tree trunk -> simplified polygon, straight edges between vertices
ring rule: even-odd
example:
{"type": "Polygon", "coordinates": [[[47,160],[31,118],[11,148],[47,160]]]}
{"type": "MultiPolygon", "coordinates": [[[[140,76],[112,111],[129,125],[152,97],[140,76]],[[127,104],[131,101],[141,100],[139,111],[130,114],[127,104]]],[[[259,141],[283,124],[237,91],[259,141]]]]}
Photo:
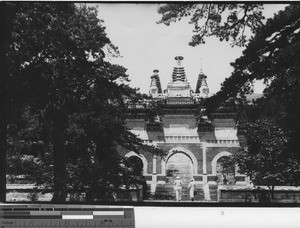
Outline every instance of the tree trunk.
{"type": "Polygon", "coordinates": [[[100,173],[99,172],[98,179],[101,175],[101,179],[105,181],[101,183],[98,182],[94,183],[94,189],[98,189],[96,193],[95,190],[92,190],[92,194],[97,196],[100,199],[104,201],[108,201],[111,197],[110,186],[108,186],[106,181],[109,181],[110,184],[113,184],[114,180],[112,178],[111,173],[113,176],[114,172],[115,165],[112,161],[112,157],[115,155],[113,153],[111,139],[108,138],[104,140],[103,138],[99,137],[96,142],[96,157],[99,165],[99,169],[98,170],[100,173]],[[109,171],[110,175],[107,175],[109,171]]]}
{"type": "Polygon", "coordinates": [[[272,202],[274,199],[274,192],[275,186],[272,186],[271,190],[271,194],[270,201],[272,202]]]}
{"type": "Polygon", "coordinates": [[[7,133],[7,89],[8,73],[6,57],[7,49],[8,30],[7,25],[7,10],[6,3],[1,2],[0,5],[0,33],[1,31],[0,40],[0,202],[6,202],[6,155],[7,133]]]}
{"type": "MultiPolygon", "coordinates": [[[[5,202],[6,200],[6,154],[7,134],[6,111],[6,109],[5,98],[3,97],[4,93],[2,84],[3,80],[1,78],[0,80],[0,130],[0,202],[5,202]]],[[[2,65],[2,61],[0,59],[1,63],[0,65],[2,65]]],[[[1,49],[0,51],[1,55],[2,55],[1,49]]],[[[1,77],[3,76],[1,71],[1,77]]]]}
{"type": "Polygon", "coordinates": [[[53,152],[54,174],[54,194],[52,200],[52,202],[59,203],[65,202],[67,194],[66,187],[66,180],[67,182],[66,174],[66,160],[65,141],[65,137],[66,127],[65,123],[62,122],[64,121],[54,121],[53,126],[53,152]]]}

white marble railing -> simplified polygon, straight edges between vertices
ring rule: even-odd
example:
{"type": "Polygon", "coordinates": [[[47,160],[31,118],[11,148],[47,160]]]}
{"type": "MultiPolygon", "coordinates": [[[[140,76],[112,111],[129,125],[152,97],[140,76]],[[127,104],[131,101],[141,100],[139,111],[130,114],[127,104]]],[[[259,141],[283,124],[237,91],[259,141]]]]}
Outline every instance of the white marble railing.
{"type": "Polygon", "coordinates": [[[207,143],[216,144],[230,144],[228,143],[235,144],[239,144],[239,140],[229,140],[225,139],[227,140],[206,140],[207,143]]]}
{"type": "Polygon", "coordinates": [[[200,141],[199,137],[197,136],[158,136],[158,140],[161,141],[200,141]]]}

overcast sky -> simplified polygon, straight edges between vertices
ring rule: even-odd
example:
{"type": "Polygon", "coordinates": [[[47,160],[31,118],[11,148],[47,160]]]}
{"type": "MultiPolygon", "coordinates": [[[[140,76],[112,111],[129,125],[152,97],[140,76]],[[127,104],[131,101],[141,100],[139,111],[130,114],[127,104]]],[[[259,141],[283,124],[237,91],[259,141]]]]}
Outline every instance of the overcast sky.
{"type": "MultiPolygon", "coordinates": [[[[158,4],[123,4],[115,4],[117,3],[104,4],[100,3],[98,8],[99,12],[99,18],[103,19],[107,34],[114,45],[118,47],[122,57],[110,60],[127,68],[131,81],[130,86],[139,88],[142,93],[148,93],[150,82],[150,77],[153,73],[153,69],[158,69],[162,85],[162,90],[166,89],[168,81],[170,83],[173,68],[175,64],[174,56],[181,55],[184,57],[183,64],[187,77],[192,89],[195,90],[197,78],[201,68],[202,67],[204,73],[208,76],[207,81],[211,93],[215,93],[220,89],[220,85],[226,77],[229,77],[233,69],[229,64],[242,55],[242,48],[236,47],[232,48],[228,42],[221,42],[216,38],[212,38],[206,39],[206,44],[193,47],[189,46],[188,44],[192,36],[193,25],[188,24],[188,20],[184,20],[174,23],[169,26],[155,23],[162,17],[157,12],[158,4]]],[[[272,17],[274,13],[285,7],[280,4],[269,4],[265,6],[264,17],[272,17]]],[[[256,92],[261,93],[263,86],[257,86],[256,92]]]]}

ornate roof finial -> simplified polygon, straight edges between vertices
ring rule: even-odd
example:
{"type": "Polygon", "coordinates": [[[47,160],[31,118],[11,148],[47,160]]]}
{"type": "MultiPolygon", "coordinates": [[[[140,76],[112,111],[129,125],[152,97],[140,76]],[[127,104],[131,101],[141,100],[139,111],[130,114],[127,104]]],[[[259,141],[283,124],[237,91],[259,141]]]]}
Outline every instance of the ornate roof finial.
{"type": "Polygon", "coordinates": [[[184,59],[183,56],[176,56],[175,59],[177,62],[177,64],[180,68],[181,64],[181,61],[184,59]]]}
{"type": "Polygon", "coordinates": [[[195,93],[200,93],[202,97],[208,97],[209,95],[209,90],[206,79],[207,79],[207,76],[203,73],[202,64],[202,59],[201,57],[200,68],[200,72],[198,76],[198,79],[196,87],[195,93]]]}
{"type": "Polygon", "coordinates": [[[153,69],[153,75],[151,77],[151,83],[150,87],[157,87],[158,91],[158,93],[162,93],[161,83],[160,81],[159,74],[159,70],[155,69],[154,71],[153,69]]]}
{"type": "Polygon", "coordinates": [[[178,81],[186,82],[187,79],[186,78],[184,67],[182,65],[182,60],[185,59],[181,56],[176,56],[175,59],[177,62],[177,66],[176,66],[173,68],[172,79],[173,82],[178,81]]]}
{"type": "Polygon", "coordinates": [[[202,61],[203,63],[202,58],[202,56],[200,59],[200,74],[203,74],[203,68],[202,61]]]}

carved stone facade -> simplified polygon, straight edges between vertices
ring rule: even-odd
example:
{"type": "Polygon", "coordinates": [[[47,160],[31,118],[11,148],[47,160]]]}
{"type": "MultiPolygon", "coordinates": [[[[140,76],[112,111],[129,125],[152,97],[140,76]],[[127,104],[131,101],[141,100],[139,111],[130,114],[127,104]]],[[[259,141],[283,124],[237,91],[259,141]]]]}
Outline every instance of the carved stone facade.
{"type": "MultiPolygon", "coordinates": [[[[177,65],[173,68],[172,78],[164,92],[162,90],[157,69],[151,77],[151,84],[149,92],[153,99],[158,101],[163,114],[154,121],[148,121],[145,110],[145,105],[139,104],[129,104],[133,114],[129,114],[127,122],[129,128],[137,135],[147,143],[153,145],[166,151],[166,156],[162,157],[157,156],[144,152],[139,155],[131,151],[123,151],[124,156],[128,157],[133,156],[139,156],[143,164],[143,173],[147,182],[151,187],[153,194],[156,190],[157,186],[171,186],[174,178],[180,175],[185,185],[187,185],[191,178],[194,178],[197,184],[202,185],[206,183],[215,184],[218,178],[218,162],[220,158],[231,154],[238,149],[239,145],[234,112],[220,112],[216,111],[209,119],[204,113],[203,100],[210,96],[208,85],[206,80],[207,76],[201,71],[199,75],[195,93],[191,88],[187,80],[184,68],[182,64],[183,57],[179,56],[175,58],[177,65]]],[[[245,180],[245,176],[239,174],[236,168],[235,175],[235,183],[243,183],[245,180]]]]}

